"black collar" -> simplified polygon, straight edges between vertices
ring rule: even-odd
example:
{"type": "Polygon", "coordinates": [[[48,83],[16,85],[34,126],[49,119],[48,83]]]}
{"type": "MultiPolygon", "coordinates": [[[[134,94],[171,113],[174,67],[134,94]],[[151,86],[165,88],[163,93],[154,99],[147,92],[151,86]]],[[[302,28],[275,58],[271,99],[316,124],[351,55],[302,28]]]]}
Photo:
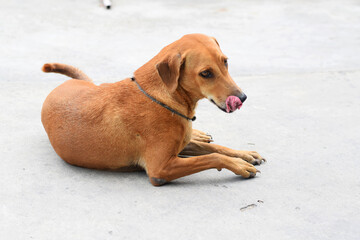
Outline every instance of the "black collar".
{"type": "Polygon", "coordinates": [[[157,100],[153,97],[144,91],[139,84],[135,79],[135,77],[132,77],[131,80],[135,82],[137,85],[140,91],[143,93],[154,102],[158,104],[172,112],[190,121],[194,121],[196,120],[196,116],[195,116],[192,118],[190,118],[182,114],[171,108],[165,104],[157,100]]]}

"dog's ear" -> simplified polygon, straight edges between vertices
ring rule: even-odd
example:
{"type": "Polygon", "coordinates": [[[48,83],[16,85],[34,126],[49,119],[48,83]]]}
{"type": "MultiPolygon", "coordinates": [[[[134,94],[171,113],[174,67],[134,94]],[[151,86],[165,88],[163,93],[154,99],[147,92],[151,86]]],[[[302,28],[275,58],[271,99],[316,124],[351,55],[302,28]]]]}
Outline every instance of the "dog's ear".
{"type": "Polygon", "coordinates": [[[157,70],[161,78],[171,93],[175,91],[177,89],[179,77],[180,77],[180,69],[183,62],[182,58],[180,54],[176,54],[167,58],[156,65],[157,70]]]}
{"type": "Polygon", "coordinates": [[[212,38],[219,47],[220,47],[220,46],[218,42],[215,37],[212,37],[212,38]]]}

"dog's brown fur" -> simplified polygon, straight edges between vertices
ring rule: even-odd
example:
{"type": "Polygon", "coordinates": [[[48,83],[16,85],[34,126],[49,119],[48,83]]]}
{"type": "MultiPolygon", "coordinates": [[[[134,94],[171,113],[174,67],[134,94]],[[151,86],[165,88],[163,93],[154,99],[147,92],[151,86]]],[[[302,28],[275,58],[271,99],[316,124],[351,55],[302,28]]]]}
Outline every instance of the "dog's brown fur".
{"type": "MultiPolygon", "coordinates": [[[[246,178],[255,176],[257,171],[252,164],[260,164],[263,159],[259,154],[253,151],[239,151],[208,143],[213,140],[207,135],[197,130],[192,130],[192,122],[173,113],[152,101],[141,92],[133,81],[126,79],[119,82],[97,86],[81,70],[62,64],[44,64],[43,72],[58,72],[77,79],[69,80],[54,89],[45,100],[42,110],[42,122],[52,145],[59,156],[68,163],[78,166],[99,169],[132,169],[140,166],[146,171],[153,185],[158,186],[175,179],[211,168],[221,169],[226,168],[246,178]],[[178,154],[196,156],[187,158],[178,157],[178,154]]],[[[242,94],[242,92],[229,75],[225,61],[226,57],[221,51],[216,39],[200,34],[184,35],[184,37],[162,49],[159,54],[137,70],[134,75],[135,79],[147,93],[179,112],[193,118],[198,100],[205,98],[212,100],[220,108],[224,110],[226,106],[225,102],[228,96],[242,94]],[[210,68],[214,75],[211,79],[202,78],[199,73],[210,68]]]]}

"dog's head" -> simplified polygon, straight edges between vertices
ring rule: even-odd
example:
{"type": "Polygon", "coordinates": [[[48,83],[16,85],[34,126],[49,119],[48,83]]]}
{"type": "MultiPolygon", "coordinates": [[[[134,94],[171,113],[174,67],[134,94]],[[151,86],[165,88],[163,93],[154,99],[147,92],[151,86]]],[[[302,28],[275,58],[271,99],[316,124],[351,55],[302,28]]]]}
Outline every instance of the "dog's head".
{"type": "Polygon", "coordinates": [[[206,98],[212,102],[225,112],[232,112],[240,108],[247,97],[231,78],[228,71],[228,62],[227,58],[222,52],[216,39],[202,34],[190,34],[183,37],[177,41],[164,48],[160,53],[159,61],[156,66],[158,73],[170,92],[173,92],[181,90],[190,96],[196,103],[199,99],[206,98]]]}

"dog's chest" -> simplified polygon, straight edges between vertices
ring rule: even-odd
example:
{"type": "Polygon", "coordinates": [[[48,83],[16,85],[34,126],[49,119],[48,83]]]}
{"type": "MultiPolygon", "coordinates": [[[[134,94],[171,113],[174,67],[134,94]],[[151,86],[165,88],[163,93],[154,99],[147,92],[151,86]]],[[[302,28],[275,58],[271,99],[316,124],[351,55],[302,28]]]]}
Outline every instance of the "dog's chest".
{"type": "Polygon", "coordinates": [[[188,125],[185,129],[185,133],[183,143],[183,147],[185,147],[190,142],[192,134],[192,127],[190,123],[189,126],[188,125]]]}

